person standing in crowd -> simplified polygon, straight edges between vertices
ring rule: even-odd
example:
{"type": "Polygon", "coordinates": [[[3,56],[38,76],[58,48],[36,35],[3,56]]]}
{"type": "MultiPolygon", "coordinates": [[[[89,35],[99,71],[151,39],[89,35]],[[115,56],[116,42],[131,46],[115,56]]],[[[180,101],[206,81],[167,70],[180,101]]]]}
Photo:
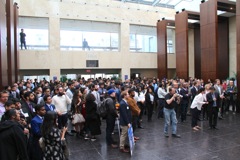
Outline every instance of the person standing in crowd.
{"type": "Polygon", "coordinates": [[[7,101],[8,101],[9,93],[8,92],[4,90],[5,91],[0,92],[0,121],[3,114],[4,114],[6,110],[5,111],[5,106],[4,106],[7,101]]]}
{"type": "Polygon", "coordinates": [[[57,124],[57,113],[53,111],[50,111],[45,114],[43,123],[41,129],[41,134],[44,139],[45,146],[43,154],[43,160],[57,160],[55,159],[61,160],[65,160],[66,158],[63,151],[62,141],[66,140],[65,139],[65,134],[67,130],[67,129],[65,126],[62,130],[62,132],[58,129],[57,124]]]}
{"type": "Polygon", "coordinates": [[[209,104],[208,105],[209,121],[209,129],[219,129],[215,126],[217,126],[217,122],[218,114],[220,98],[219,94],[216,91],[215,93],[215,89],[214,87],[210,87],[210,91],[206,96],[207,100],[209,104]]]}
{"type": "Polygon", "coordinates": [[[170,87],[169,89],[169,93],[165,96],[166,103],[164,109],[165,122],[164,127],[164,133],[165,137],[169,137],[168,130],[168,126],[170,126],[170,122],[172,122],[172,136],[178,138],[182,137],[181,136],[177,134],[177,122],[176,113],[174,109],[178,104],[179,106],[180,101],[180,97],[179,96],[176,92],[175,88],[170,87]]]}
{"type": "Polygon", "coordinates": [[[106,138],[107,144],[113,148],[117,148],[117,146],[114,142],[112,136],[112,132],[114,131],[115,121],[117,116],[118,118],[118,116],[115,105],[116,103],[116,93],[114,89],[110,89],[109,91],[108,89],[108,98],[106,100],[106,104],[108,108],[106,119],[106,138]]]}
{"type": "Polygon", "coordinates": [[[35,109],[36,111],[36,115],[31,121],[31,134],[29,142],[30,146],[30,156],[29,156],[31,160],[42,160],[43,156],[43,154],[39,144],[39,139],[40,139],[42,135],[41,134],[41,126],[43,122],[43,116],[45,115],[46,111],[44,106],[42,105],[36,105],[35,109]]]}
{"type": "Polygon", "coordinates": [[[223,115],[225,107],[223,106],[225,106],[224,102],[225,100],[223,88],[219,79],[217,79],[215,80],[215,84],[214,86],[215,90],[218,94],[220,96],[219,107],[219,112],[218,117],[219,119],[223,119],[223,115]]]}
{"type": "Polygon", "coordinates": [[[29,160],[27,149],[27,140],[25,135],[24,134],[24,130],[22,126],[18,123],[20,120],[20,114],[16,109],[12,109],[10,110],[9,110],[5,113],[6,119],[7,120],[2,123],[0,123],[0,159],[3,160],[18,160],[16,159],[23,160],[29,160]]]}
{"type": "Polygon", "coordinates": [[[56,112],[56,108],[55,105],[52,104],[52,99],[50,95],[45,95],[43,99],[45,103],[45,106],[44,104],[46,112],[51,111],[52,111],[56,112]]]}
{"type": "Polygon", "coordinates": [[[1,122],[3,122],[7,120],[5,113],[9,110],[11,109],[15,109],[15,105],[12,100],[8,100],[5,104],[5,106],[4,104],[5,110],[6,112],[2,115],[1,122]]]}
{"type": "Polygon", "coordinates": [[[63,87],[59,86],[61,87],[58,87],[58,94],[54,96],[53,95],[52,102],[55,105],[57,113],[58,113],[58,125],[59,129],[62,129],[67,123],[68,117],[67,110],[68,112],[67,107],[70,103],[71,105],[71,101],[70,99],[65,93],[63,87]]]}
{"type": "Polygon", "coordinates": [[[27,120],[27,122],[29,125],[32,119],[35,115],[35,108],[36,104],[32,101],[34,101],[34,96],[32,92],[28,91],[24,93],[24,97],[22,98],[24,98],[22,102],[22,109],[25,111],[27,111],[27,113],[25,113],[25,116],[27,120]]]}
{"type": "MultiPolygon", "coordinates": [[[[74,90],[75,92],[75,87],[73,82],[71,81],[72,82],[68,82],[67,85],[68,87],[66,91],[66,94],[69,98],[72,103],[73,96],[74,90]]],[[[68,129],[67,134],[71,136],[73,136],[74,129],[72,123],[72,121],[69,117],[67,123],[68,123],[68,127],[67,127],[68,129]]],[[[69,113],[71,110],[71,103],[67,105],[67,112],[69,113]]]]}
{"type": "Polygon", "coordinates": [[[229,110],[229,106],[232,105],[232,111],[234,115],[236,111],[236,107],[237,93],[237,87],[235,86],[233,81],[231,80],[230,79],[229,84],[227,88],[227,92],[226,90],[227,94],[228,101],[227,114],[229,110]]]}
{"type": "Polygon", "coordinates": [[[51,95],[51,91],[49,87],[44,87],[43,90],[43,95],[40,97],[39,97],[37,105],[38,104],[44,105],[45,104],[44,97],[49,95],[50,96],[51,95]]]}
{"type": "Polygon", "coordinates": [[[95,102],[97,105],[98,107],[101,101],[100,98],[100,93],[99,95],[98,88],[99,88],[97,84],[93,84],[93,86],[92,84],[90,90],[91,88],[91,95],[92,93],[95,97],[95,102]]]}
{"type": "Polygon", "coordinates": [[[120,103],[120,109],[119,107],[120,115],[120,124],[121,128],[120,145],[120,151],[126,153],[130,152],[129,151],[129,150],[125,148],[127,139],[128,137],[128,128],[132,127],[131,126],[132,117],[130,107],[128,105],[127,100],[129,96],[128,92],[127,91],[123,91],[121,94],[122,99],[120,103]]]}
{"type": "Polygon", "coordinates": [[[185,122],[186,121],[187,113],[188,108],[189,100],[191,96],[189,93],[188,88],[188,83],[184,82],[183,85],[183,86],[180,91],[181,96],[182,94],[181,105],[181,122],[185,122]]]}
{"type": "Polygon", "coordinates": [[[158,100],[159,98],[158,103],[158,108],[159,110],[158,115],[158,119],[161,118],[163,118],[164,114],[163,116],[163,110],[165,103],[165,97],[167,94],[167,93],[164,88],[161,82],[159,85],[159,87],[157,92],[158,96],[158,100]]]}
{"type": "Polygon", "coordinates": [[[138,89],[138,93],[137,91],[138,97],[138,99],[137,104],[140,109],[140,112],[138,124],[138,128],[142,128],[143,130],[143,126],[141,125],[143,113],[145,109],[145,94],[143,88],[143,86],[139,86],[138,89]]]}
{"type": "MultiPolygon", "coordinates": [[[[181,99],[182,98],[178,97],[180,100],[179,99],[180,103],[176,105],[174,109],[176,114],[177,120],[179,120],[181,116],[181,99]]],[[[176,93],[179,94],[180,94],[180,93],[181,87],[180,89],[181,85],[178,85],[180,84],[176,81],[175,80],[172,84],[173,88],[174,88],[176,93]]]]}
{"type": "MultiPolygon", "coordinates": [[[[205,120],[209,120],[208,105],[209,104],[204,104],[203,103],[202,108],[203,109],[199,110],[199,115],[201,112],[202,110],[202,119],[205,120]]],[[[205,101],[207,101],[206,95],[210,92],[210,89],[211,85],[209,84],[205,84],[204,89],[205,87],[205,93],[203,94],[204,100],[205,101]]]]}
{"type": "Polygon", "coordinates": [[[191,94],[192,98],[191,96],[192,102],[193,100],[197,94],[199,89],[200,82],[198,80],[193,82],[193,87],[191,89],[191,94]]]}
{"type": "Polygon", "coordinates": [[[24,33],[24,29],[21,29],[20,36],[20,38],[21,50],[24,44],[25,49],[27,49],[26,44],[26,34],[24,33]]]}
{"type": "Polygon", "coordinates": [[[100,96],[100,101],[103,101],[105,98],[105,94],[106,96],[107,91],[104,87],[104,83],[102,81],[100,84],[99,82],[99,87],[98,92],[100,96]]]}
{"type": "MultiPolygon", "coordinates": [[[[76,92],[74,92],[71,104],[71,111],[72,115],[79,114],[81,114],[82,106],[81,107],[82,101],[81,99],[82,95],[82,94],[78,88],[77,90],[74,91],[76,92]]],[[[84,124],[82,121],[81,123],[77,123],[73,124],[76,132],[76,136],[79,137],[81,136],[79,135],[83,136],[83,130],[84,124]]]]}
{"type": "Polygon", "coordinates": [[[190,107],[191,111],[192,121],[191,125],[193,130],[195,131],[199,131],[198,130],[202,128],[197,124],[199,116],[199,110],[200,112],[203,104],[208,104],[208,102],[204,102],[205,98],[204,97],[205,92],[205,88],[200,88],[199,90],[199,94],[195,96],[190,107]]]}
{"type": "MultiPolygon", "coordinates": [[[[129,89],[128,91],[129,97],[127,99],[127,103],[130,108],[132,116],[132,120],[131,123],[132,121],[133,132],[135,132],[137,125],[138,118],[140,114],[140,110],[138,106],[137,107],[137,103],[134,98],[135,97],[135,93],[134,89],[129,89]]],[[[139,140],[140,138],[135,136],[134,139],[135,140],[139,140]]]]}
{"type": "Polygon", "coordinates": [[[96,139],[95,135],[100,135],[101,133],[100,125],[101,125],[100,117],[97,113],[97,104],[95,103],[95,99],[96,100],[94,95],[92,94],[88,94],[86,97],[86,125],[89,130],[90,130],[91,136],[91,141],[95,141],[96,139]]]}
{"type": "Polygon", "coordinates": [[[145,96],[145,102],[147,110],[148,116],[148,122],[151,122],[152,121],[152,117],[154,105],[154,93],[152,89],[154,87],[150,87],[150,85],[147,89],[147,92],[145,96]]]}

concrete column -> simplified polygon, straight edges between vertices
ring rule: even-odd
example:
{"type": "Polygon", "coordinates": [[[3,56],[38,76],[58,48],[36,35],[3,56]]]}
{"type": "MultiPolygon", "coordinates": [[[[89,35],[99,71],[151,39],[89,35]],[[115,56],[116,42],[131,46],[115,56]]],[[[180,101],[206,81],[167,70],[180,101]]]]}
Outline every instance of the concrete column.
{"type": "Polygon", "coordinates": [[[60,50],[60,19],[57,17],[49,17],[49,50],[60,50]]]}
{"type": "Polygon", "coordinates": [[[129,53],[130,47],[129,37],[130,31],[130,24],[126,22],[122,22],[120,26],[120,32],[119,36],[120,40],[120,54],[122,54],[118,57],[121,57],[122,67],[121,65],[122,70],[121,73],[121,77],[123,81],[127,78],[128,79],[130,79],[130,65],[130,60],[129,58],[131,53],[129,53]]]}
{"type": "Polygon", "coordinates": [[[57,77],[58,80],[60,80],[61,72],[60,74],[60,69],[50,69],[50,75],[49,79],[52,80],[50,79],[54,79],[54,77],[57,77]]]}

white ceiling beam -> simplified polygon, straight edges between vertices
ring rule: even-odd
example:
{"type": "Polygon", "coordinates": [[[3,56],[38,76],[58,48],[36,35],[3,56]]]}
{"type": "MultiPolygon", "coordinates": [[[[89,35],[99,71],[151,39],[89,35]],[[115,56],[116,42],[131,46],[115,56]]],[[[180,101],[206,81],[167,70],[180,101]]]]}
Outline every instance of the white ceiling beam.
{"type": "Polygon", "coordinates": [[[160,1],[161,0],[156,0],[152,3],[152,7],[153,6],[157,5],[160,1]]]}

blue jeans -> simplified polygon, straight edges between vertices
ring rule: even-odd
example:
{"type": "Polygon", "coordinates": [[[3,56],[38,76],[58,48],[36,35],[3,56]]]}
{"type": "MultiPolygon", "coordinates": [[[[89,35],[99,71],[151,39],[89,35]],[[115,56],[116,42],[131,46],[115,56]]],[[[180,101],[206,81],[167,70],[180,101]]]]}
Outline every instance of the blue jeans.
{"type": "Polygon", "coordinates": [[[171,121],[172,123],[172,134],[176,134],[177,130],[177,124],[176,113],[174,109],[168,109],[164,108],[165,123],[164,126],[164,133],[166,133],[167,135],[168,131],[168,127],[170,124],[171,121]]]}

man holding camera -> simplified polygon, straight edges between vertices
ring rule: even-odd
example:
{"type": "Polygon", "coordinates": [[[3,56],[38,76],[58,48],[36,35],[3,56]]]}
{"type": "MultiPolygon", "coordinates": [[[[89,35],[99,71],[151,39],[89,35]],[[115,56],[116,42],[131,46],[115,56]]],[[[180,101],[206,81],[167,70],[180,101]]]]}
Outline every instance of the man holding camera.
{"type": "Polygon", "coordinates": [[[179,105],[180,101],[180,98],[178,93],[177,95],[175,88],[170,87],[169,89],[169,93],[165,96],[166,104],[164,107],[165,122],[164,127],[164,133],[165,137],[169,137],[168,132],[168,127],[170,124],[171,121],[172,123],[172,137],[179,138],[180,138],[180,135],[177,134],[177,122],[176,113],[174,109],[175,107],[179,105]]]}

